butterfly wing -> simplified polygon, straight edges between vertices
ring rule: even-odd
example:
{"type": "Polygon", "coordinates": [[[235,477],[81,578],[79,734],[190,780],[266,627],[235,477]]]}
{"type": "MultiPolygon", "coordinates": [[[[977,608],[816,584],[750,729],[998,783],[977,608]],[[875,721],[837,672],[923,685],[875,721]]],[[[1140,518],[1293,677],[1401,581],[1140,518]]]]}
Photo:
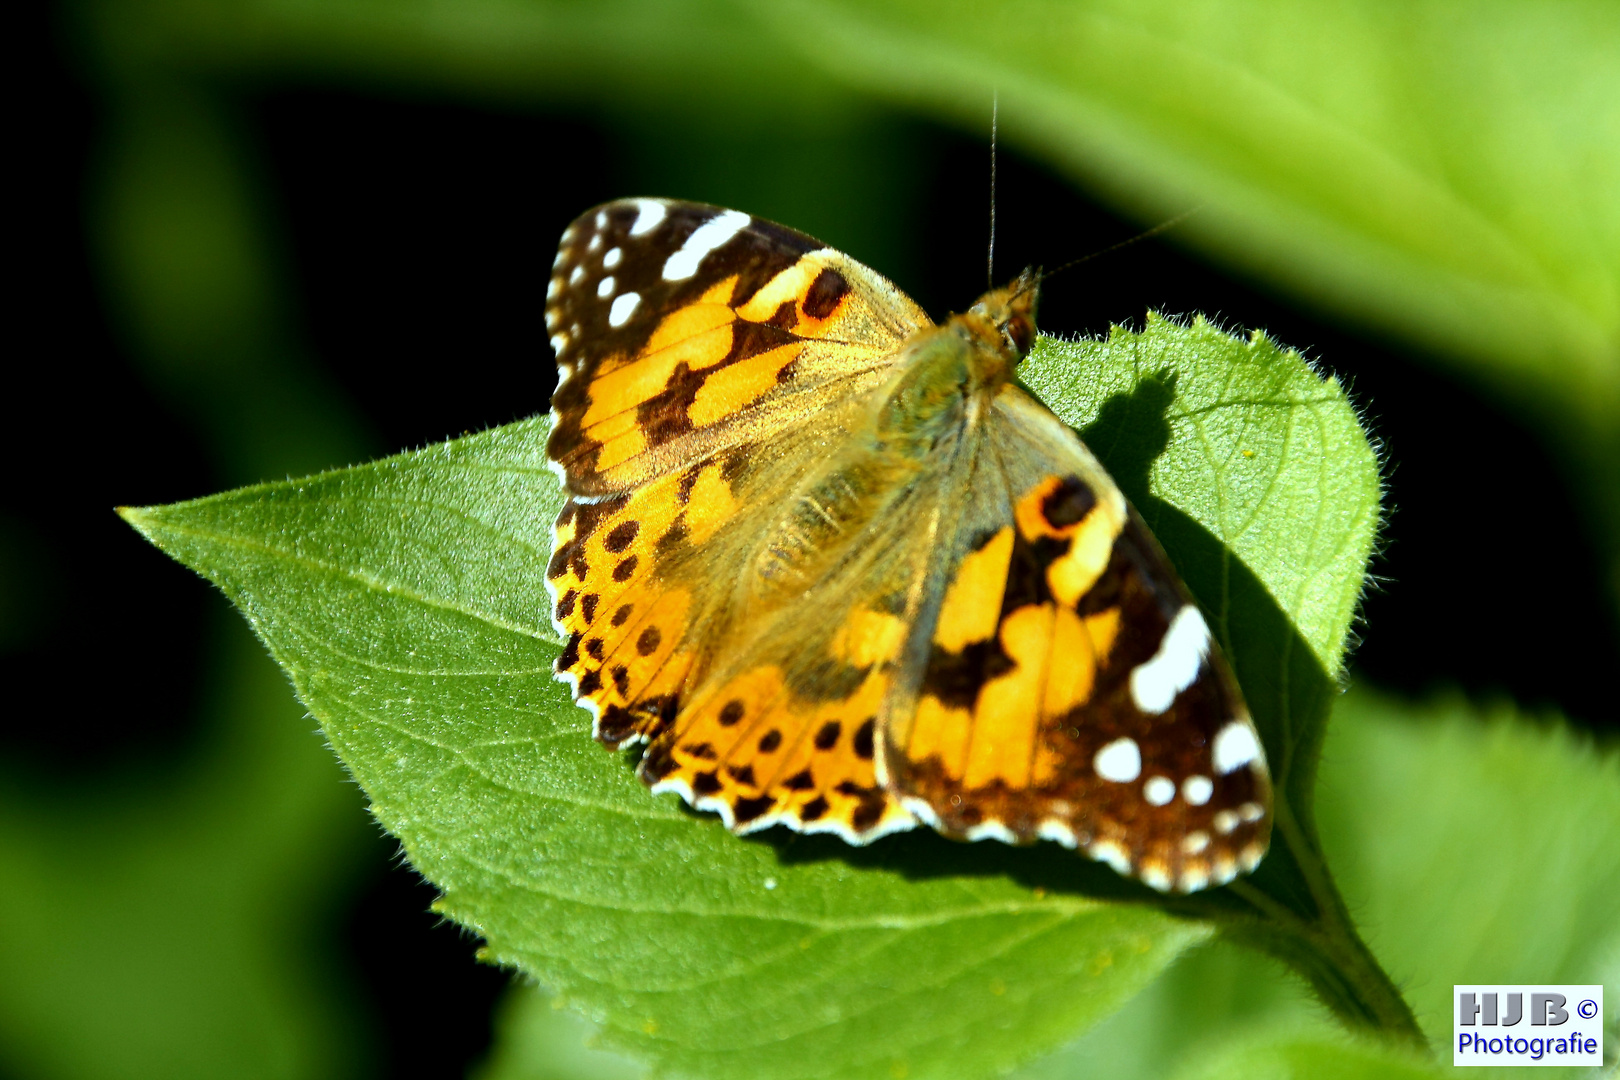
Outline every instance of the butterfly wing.
{"type": "Polygon", "coordinates": [[[949,835],[1023,842],[1046,837],[1079,848],[1162,890],[1190,891],[1226,881],[1260,861],[1270,833],[1270,783],[1258,738],[1219,647],[1159,547],[1103,469],[1068,428],[1015,385],[998,395],[979,436],[960,452],[973,460],[956,470],[965,486],[951,501],[969,511],[937,546],[936,587],[915,627],[884,723],[879,773],[908,809],[949,835]]]}
{"type": "Polygon", "coordinates": [[[657,478],[810,419],[826,406],[880,380],[900,343],[930,320],[911,301],[875,272],[803,234],[734,210],[667,200],[637,199],[610,203],[582,215],[564,232],[548,289],[546,319],[562,380],[553,398],[555,425],[548,448],[572,495],[597,496],[634,490],[657,478]]]}
{"type": "Polygon", "coordinates": [[[860,819],[868,830],[904,818],[875,780],[868,738],[864,757],[848,729],[836,770],[824,765],[829,795],[820,805],[790,773],[769,766],[800,746],[814,747],[829,718],[769,692],[769,676],[786,662],[760,642],[784,615],[746,590],[760,541],[801,477],[857,424],[867,390],[884,382],[900,343],[929,321],[917,307],[873,271],[801,234],[733,211],[663,200],[625,200],[585,213],[564,232],[546,309],[562,380],[553,400],[554,428],[548,450],[571,495],[559,519],[548,577],[557,625],[569,638],[556,668],[596,716],[595,734],[607,744],[654,739],[641,770],[648,782],[683,791],[696,804],[722,808],[734,825],[788,819],[830,827],[860,819]],[[739,678],[755,680],[724,699],[696,693],[739,678]],[[773,791],[795,794],[770,810],[757,801],[773,791]],[[733,720],[733,700],[746,703],[748,723],[733,720]],[[697,697],[714,705],[708,714],[695,707],[697,697]]]}

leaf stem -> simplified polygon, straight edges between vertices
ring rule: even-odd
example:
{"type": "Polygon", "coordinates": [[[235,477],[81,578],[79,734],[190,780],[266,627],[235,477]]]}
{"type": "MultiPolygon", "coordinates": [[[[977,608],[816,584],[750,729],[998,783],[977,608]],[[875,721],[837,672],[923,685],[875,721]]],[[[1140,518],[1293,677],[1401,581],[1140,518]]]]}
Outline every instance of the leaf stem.
{"type": "Polygon", "coordinates": [[[1257,922],[1231,928],[1238,936],[1287,963],[1305,977],[1323,1002],[1350,1028],[1371,1030],[1431,1055],[1429,1044],[1404,997],[1358,934],[1310,830],[1295,815],[1288,799],[1277,799],[1275,826],[1295,860],[1317,911],[1308,918],[1246,880],[1228,887],[1256,910],[1257,922]]]}

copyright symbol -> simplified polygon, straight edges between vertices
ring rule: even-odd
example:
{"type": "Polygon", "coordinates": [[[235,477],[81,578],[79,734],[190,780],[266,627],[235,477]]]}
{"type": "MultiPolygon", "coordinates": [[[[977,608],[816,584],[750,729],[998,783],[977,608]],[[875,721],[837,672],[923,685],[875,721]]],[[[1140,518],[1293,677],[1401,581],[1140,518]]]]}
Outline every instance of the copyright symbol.
{"type": "Polygon", "coordinates": [[[1584,1019],[1592,1019],[1597,1015],[1598,1009],[1597,1003],[1591,999],[1585,999],[1578,1004],[1577,1009],[1578,1014],[1584,1019]]]}

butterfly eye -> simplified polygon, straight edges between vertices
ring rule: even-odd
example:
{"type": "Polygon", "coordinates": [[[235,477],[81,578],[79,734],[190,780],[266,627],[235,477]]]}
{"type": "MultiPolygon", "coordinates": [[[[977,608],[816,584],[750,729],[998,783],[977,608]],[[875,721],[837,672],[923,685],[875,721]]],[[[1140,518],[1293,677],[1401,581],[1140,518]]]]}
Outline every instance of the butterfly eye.
{"type": "Polygon", "coordinates": [[[1025,315],[1015,315],[1002,325],[1001,329],[1008,340],[1016,350],[1019,356],[1026,355],[1033,341],[1034,329],[1032,322],[1025,315]]]}

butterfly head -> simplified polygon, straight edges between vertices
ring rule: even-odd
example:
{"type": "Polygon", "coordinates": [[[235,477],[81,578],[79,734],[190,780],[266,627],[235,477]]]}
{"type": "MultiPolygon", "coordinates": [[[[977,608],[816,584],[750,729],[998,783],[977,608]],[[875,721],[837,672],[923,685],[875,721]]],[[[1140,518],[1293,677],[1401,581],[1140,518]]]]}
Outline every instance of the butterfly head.
{"type": "Polygon", "coordinates": [[[1028,267],[1006,287],[988,292],[966,313],[989,325],[1019,361],[1024,357],[1033,343],[1036,330],[1035,315],[1041,278],[1039,271],[1028,267]]]}

